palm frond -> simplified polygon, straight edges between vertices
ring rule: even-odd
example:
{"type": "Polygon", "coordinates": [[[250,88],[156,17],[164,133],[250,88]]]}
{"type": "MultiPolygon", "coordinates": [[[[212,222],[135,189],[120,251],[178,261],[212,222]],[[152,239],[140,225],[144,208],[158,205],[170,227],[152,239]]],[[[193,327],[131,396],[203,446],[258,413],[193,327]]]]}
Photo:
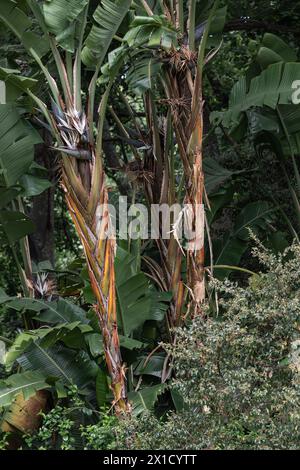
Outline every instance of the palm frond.
{"type": "Polygon", "coordinates": [[[50,385],[46,381],[45,377],[42,373],[30,370],[25,372],[12,375],[0,383],[0,407],[6,407],[10,405],[13,401],[17,395],[23,394],[24,399],[27,400],[34,395],[37,391],[50,388],[50,385]]]}

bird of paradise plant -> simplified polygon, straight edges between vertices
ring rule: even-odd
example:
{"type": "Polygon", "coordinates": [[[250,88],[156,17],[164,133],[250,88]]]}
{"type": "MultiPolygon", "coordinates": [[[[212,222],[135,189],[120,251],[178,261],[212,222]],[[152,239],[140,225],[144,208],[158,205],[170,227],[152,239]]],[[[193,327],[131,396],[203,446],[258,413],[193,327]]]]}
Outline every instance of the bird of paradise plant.
{"type": "Polygon", "coordinates": [[[91,283],[97,302],[94,307],[102,332],[106,361],[111,380],[111,387],[114,398],[113,404],[117,413],[126,412],[130,409],[126,396],[125,371],[122,361],[117,327],[114,262],[116,247],[114,238],[107,236],[111,225],[107,207],[108,196],[103,165],[102,138],[104,118],[107,101],[114,76],[107,86],[98,109],[96,132],[94,126],[96,86],[103,60],[111,43],[131,5],[131,0],[101,1],[93,14],[93,24],[91,29],[88,24],[90,2],[86,0],[73,0],[71,5],[66,1],[39,2],[32,0],[28,0],[27,4],[41,29],[40,41],[46,44],[55,63],[57,72],[54,77],[45,64],[37,42],[25,40],[30,15],[25,15],[14,1],[1,2],[1,18],[13,31],[36,61],[45,77],[51,97],[50,107],[28,89],[28,93],[42,114],[43,122],[39,121],[50,130],[56,143],[55,149],[60,155],[61,181],[69,211],[84,249],[91,283]],[[84,105],[82,100],[83,92],[81,85],[82,63],[92,58],[94,71],[88,90],[84,90],[87,97],[84,105]]]}
{"type": "MultiPolygon", "coordinates": [[[[169,325],[172,327],[180,324],[187,315],[193,316],[201,314],[206,291],[205,282],[205,225],[204,204],[208,202],[206,197],[203,167],[203,67],[216,53],[217,49],[206,54],[210,29],[218,8],[219,1],[214,2],[206,17],[200,38],[200,45],[197,37],[196,12],[197,0],[190,0],[187,5],[182,0],[162,1],[152,8],[149,2],[141,1],[146,16],[136,16],[124,39],[138,58],[128,73],[129,86],[134,90],[138,89],[142,93],[147,121],[147,131],[138,130],[147,146],[143,163],[143,171],[149,176],[144,180],[145,194],[149,204],[158,203],[172,205],[179,202],[184,204],[184,215],[190,229],[195,235],[188,242],[184,251],[180,245],[176,230],[179,220],[174,220],[174,229],[168,241],[159,236],[157,242],[161,260],[160,266],[148,257],[145,259],[152,276],[156,277],[159,285],[164,281],[163,290],[173,291],[173,301],[169,311],[169,325]],[[176,151],[182,163],[183,177],[178,192],[175,188],[175,167],[176,151]],[[183,256],[187,265],[187,278],[183,280],[182,273],[183,256]],[[163,106],[167,108],[167,112],[161,116],[163,106]],[[176,149],[174,153],[174,136],[176,141],[176,149]],[[159,112],[157,103],[161,104],[159,112]],[[188,297],[187,308],[185,301],[188,297]]],[[[137,154],[133,147],[133,155],[137,154]]]]}

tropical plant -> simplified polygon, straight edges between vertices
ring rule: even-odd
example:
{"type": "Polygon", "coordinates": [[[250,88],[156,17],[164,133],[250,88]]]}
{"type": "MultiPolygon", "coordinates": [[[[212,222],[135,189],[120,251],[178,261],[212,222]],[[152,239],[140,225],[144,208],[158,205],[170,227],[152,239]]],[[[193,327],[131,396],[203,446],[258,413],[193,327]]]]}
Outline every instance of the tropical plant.
{"type": "MultiPolygon", "coordinates": [[[[51,132],[56,142],[56,150],[60,153],[61,181],[70,213],[84,249],[92,289],[96,298],[95,311],[100,323],[107,365],[110,374],[116,412],[130,410],[126,397],[125,372],[121,357],[117,318],[114,261],[116,242],[106,235],[112,229],[107,208],[108,201],[103,160],[103,131],[105,110],[113,82],[128,53],[132,50],[143,55],[143,63],[153,64],[150,56],[154,53],[154,67],[157,62],[164,64],[162,68],[157,66],[165,93],[165,103],[168,107],[166,125],[167,138],[165,147],[161,142],[158,118],[153,92],[146,86],[145,103],[153,153],[145,161],[143,171],[154,174],[153,187],[148,182],[145,189],[149,204],[156,201],[174,203],[176,196],[174,190],[174,148],[172,135],[174,131],[184,170],[185,204],[191,204],[190,225],[195,225],[197,207],[204,203],[204,181],[202,159],[202,98],[201,85],[209,32],[214,21],[223,16],[215,4],[212,10],[207,6],[201,18],[206,24],[198,51],[199,38],[196,33],[196,2],[191,1],[187,13],[179,1],[172,9],[163,1],[157,13],[145,1],[136,7],[136,14],[124,39],[124,45],[109,54],[108,65],[102,69],[106,89],[99,106],[95,133],[94,128],[96,88],[100,70],[112,42],[131,6],[131,1],[102,1],[93,13],[92,28],[89,27],[89,1],[75,0],[65,16],[66,2],[56,1],[38,3],[28,0],[27,5],[31,13],[27,15],[11,0],[1,10],[1,19],[15,34],[36,62],[45,78],[51,94],[50,108],[12,71],[4,71],[12,84],[17,82],[37,106],[44,121],[40,123],[51,132]],[[82,62],[94,71],[88,90],[82,90],[82,62]],[[51,68],[45,64],[45,50],[50,52],[58,75],[53,78],[51,68]],[[32,33],[32,14],[39,26],[42,50],[37,46],[36,31],[32,33]],[[178,120],[178,110],[182,105],[184,123],[178,120]],[[189,105],[192,112],[190,117],[187,112],[189,105]],[[188,46],[184,38],[188,38],[188,46]]],[[[181,278],[182,255],[175,233],[167,244],[160,238],[159,245],[164,270],[162,278],[167,280],[162,290],[173,292],[174,300],[169,311],[169,326],[180,323],[186,296],[191,293],[188,309],[193,315],[200,312],[205,293],[204,282],[204,218],[197,240],[190,241],[187,251],[187,291],[181,278]]],[[[139,67],[140,79],[133,73],[127,75],[136,88],[146,81],[142,78],[146,67],[139,67]]],[[[130,319],[123,315],[123,333],[128,335],[130,319]]],[[[160,275],[157,265],[152,263],[153,272],[160,275]]],[[[119,312],[124,313],[125,307],[119,303],[119,312]]],[[[133,318],[134,326],[139,326],[133,318]]],[[[134,155],[139,159],[135,148],[134,155]]],[[[125,313],[131,315],[128,308],[125,313]]]]}
{"type": "MultiPolygon", "coordinates": [[[[22,281],[23,297],[0,293],[1,310],[23,316],[25,329],[19,332],[6,354],[5,364],[8,374],[0,383],[0,405],[5,409],[2,424],[7,430],[31,431],[15,420],[19,408],[31,410],[39,396],[54,408],[51,431],[42,430],[39,437],[48,446],[51,432],[62,435],[75,425],[61,405],[75,387],[92,433],[100,410],[113,404],[116,414],[131,413],[138,416],[166,401],[177,408],[183,399],[177,392],[167,388],[166,383],[178,371],[173,365],[173,348],[162,348],[162,342],[177,344],[177,329],[196,317],[201,317],[197,325],[209,334],[210,323],[206,324],[205,297],[218,311],[216,289],[205,281],[213,275],[222,280],[234,270],[253,276],[252,267],[239,267],[250,241],[249,228],[258,235],[274,228],[275,214],[283,212],[282,207],[260,198],[244,200],[235,182],[245,178],[246,170],[225,169],[207,149],[206,144],[220,128],[234,149],[248,124],[258,150],[270,142],[283,166],[295,206],[298,211],[300,179],[296,161],[299,145],[298,108],[290,106],[290,85],[300,70],[294,50],[273,35],[265,35],[253,66],[233,89],[228,110],[214,115],[211,130],[207,130],[206,93],[210,85],[205,73],[220,47],[227,11],[218,1],[158,1],[104,0],[97,2],[86,0],[0,0],[0,21],[13,32],[30,58],[19,62],[22,73],[1,60],[0,77],[6,84],[6,104],[0,105],[0,214],[1,230],[8,240],[22,281]],[[77,259],[60,271],[46,264],[33,268],[27,236],[34,228],[26,213],[30,198],[48,188],[50,183],[42,177],[43,169],[33,162],[33,148],[41,138],[32,125],[51,135],[51,150],[70,218],[73,222],[85,259],[77,259]],[[140,201],[151,204],[184,205],[179,216],[172,216],[173,229],[168,240],[163,238],[162,221],[158,221],[159,233],[157,241],[122,240],[115,234],[107,205],[123,187],[134,203],[140,201]],[[191,240],[179,240],[177,229],[184,215],[196,236],[191,240]],[[230,224],[222,227],[222,236],[213,232],[216,219],[230,205],[230,224]],[[288,176],[289,156],[294,170],[294,180],[288,176]],[[66,426],[58,426],[60,414],[66,426]]],[[[102,446],[91,439],[87,447],[102,446]]],[[[73,448],[73,436],[65,445],[73,448]]]]}
{"type": "MultiPolygon", "coordinates": [[[[0,406],[6,408],[12,406],[15,399],[19,400],[20,394],[25,401],[32,398],[38,390],[45,389],[50,391],[54,400],[66,397],[70,389],[75,385],[85,405],[95,413],[95,406],[101,408],[109,406],[111,398],[108,379],[106,374],[104,342],[100,327],[95,318],[78,306],[63,298],[45,300],[41,298],[11,297],[1,292],[0,305],[18,312],[26,312],[28,321],[35,322],[35,329],[24,331],[18,335],[7,351],[5,358],[5,367],[9,372],[17,364],[24,372],[7,377],[0,386],[0,406]]],[[[152,348],[156,335],[152,333],[164,322],[171,295],[160,294],[140,270],[133,255],[119,247],[116,260],[116,287],[118,303],[118,318],[120,345],[131,372],[128,386],[131,391],[129,395],[135,415],[145,408],[152,409],[159,393],[164,388],[159,382],[164,370],[165,354],[157,362],[157,356],[147,352],[148,348],[152,348]],[[146,390],[137,390],[143,386],[144,379],[147,384],[146,390]]],[[[93,303],[95,298],[86,274],[82,272],[83,280],[81,289],[84,297],[93,303]]]]}
{"type": "Polygon", "coordinates": [[[160,265],[145,259],[152,276],[160,283],[164,279],[163,290],[173,291],[173,300],[169,312],[169,325],[173,326],[181,323],[187,305],[188,314],[193,316],[201,312],[201,305],[205,297],[205,284],[204,243],[205,221],[203,208],[205,201],[204,167],[202,154],[203,136],[203,102],[202,87],[204,66],[213,56],[216,50],[206,54],[213,44],[218,44],[218,39],[225,22],[226,8],[218,9],[218,2],[207,2],[201,11],[196,1],[192,1],[185,5],[179,0],[170,5],[165,1],[151,7],[147,2],[143,2],[124,38],[126,44],[110,54],[109,67],[113,70],[115,61],[128,46],[132,50],[126,69],[125,78],[130,90],[143,98],[147,126],[144,130],[135,115],[134,111],[120,90],[120,95],[131,118],[140,145],[131,139],[127,129],[120,125],[120,121],[114,112],[111,112],[122,133],[122,138],[130,145],[134,158],[126,164],[125,169],[131,176],[136,184],[142,183],[148,204],[159,203],[172,205],[178,202],[190,208],[186,212],[190,227],[195,228],[197,215],[201,226],[197,228],[197,236],[183,247],[180,246],[176,230],[179,220],[173,220],[174,231],[168,241],[159,236],[158,247],[161,260],[160,265]],[[180,169],[184,173],[178,191],[176,191],[176,170],[180,165],[180,160],[182,165],[180,169]],[[183,249],[186,253],[186,279],[182,278],[183,260],[183,249]],[[140,151],[144,151],[143,161],[140,156],[140,151]]]}

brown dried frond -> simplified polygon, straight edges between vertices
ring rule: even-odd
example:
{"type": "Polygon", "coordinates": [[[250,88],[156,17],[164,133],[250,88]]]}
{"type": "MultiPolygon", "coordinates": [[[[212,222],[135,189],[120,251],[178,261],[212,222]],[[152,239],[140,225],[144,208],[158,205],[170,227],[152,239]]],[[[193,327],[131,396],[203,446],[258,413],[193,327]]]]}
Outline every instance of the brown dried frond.
{"type": "Polygon", "coordinates": [[[178,72],[182,72],[188,69],[192,69],[195,67],[197,60],[197,54],[195,51],[191,51],[189,48],[184,45],[183,44],[179,50],[172,48],[171,50],[164,53],[163,61],[168,64],[178,72]]]}
{"type": "Polygon", "coordinates": [[[182,111],[190,111],[191,109],[191,98],[179,97],[181,98],[168,98],[160,100],[160,103],[169,106],[171,109],[172,114],[175,121],[179,120],[182,111]]]}

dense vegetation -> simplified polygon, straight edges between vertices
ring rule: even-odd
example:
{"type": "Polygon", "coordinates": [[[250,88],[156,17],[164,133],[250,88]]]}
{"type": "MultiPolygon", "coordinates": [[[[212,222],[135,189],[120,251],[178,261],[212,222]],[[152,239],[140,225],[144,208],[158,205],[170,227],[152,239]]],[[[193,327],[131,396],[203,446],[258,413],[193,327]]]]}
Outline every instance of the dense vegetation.
{"type": "Polygon", "coordinates": [[[273,449],[298,449],[300,444],[299,425],[300,201],[300,119],[299,2],[184,0],[0,0],[0,414],[0,449],[273,449]],[[157,216],[155,238],[149,224],[154,205],[172,206],[180,204],[179,214],[171,214],[169,229],[164,233],[165,218],[157,216]],[[121,197],[129,216],[124,228],[121,210],[110,216],[110,204],[118,209],[121,197]],[[191,236],[180,237],[179,227],[183,218],[191,236]],[[135,220],[143,212],[142,224],[135,220]]]}

